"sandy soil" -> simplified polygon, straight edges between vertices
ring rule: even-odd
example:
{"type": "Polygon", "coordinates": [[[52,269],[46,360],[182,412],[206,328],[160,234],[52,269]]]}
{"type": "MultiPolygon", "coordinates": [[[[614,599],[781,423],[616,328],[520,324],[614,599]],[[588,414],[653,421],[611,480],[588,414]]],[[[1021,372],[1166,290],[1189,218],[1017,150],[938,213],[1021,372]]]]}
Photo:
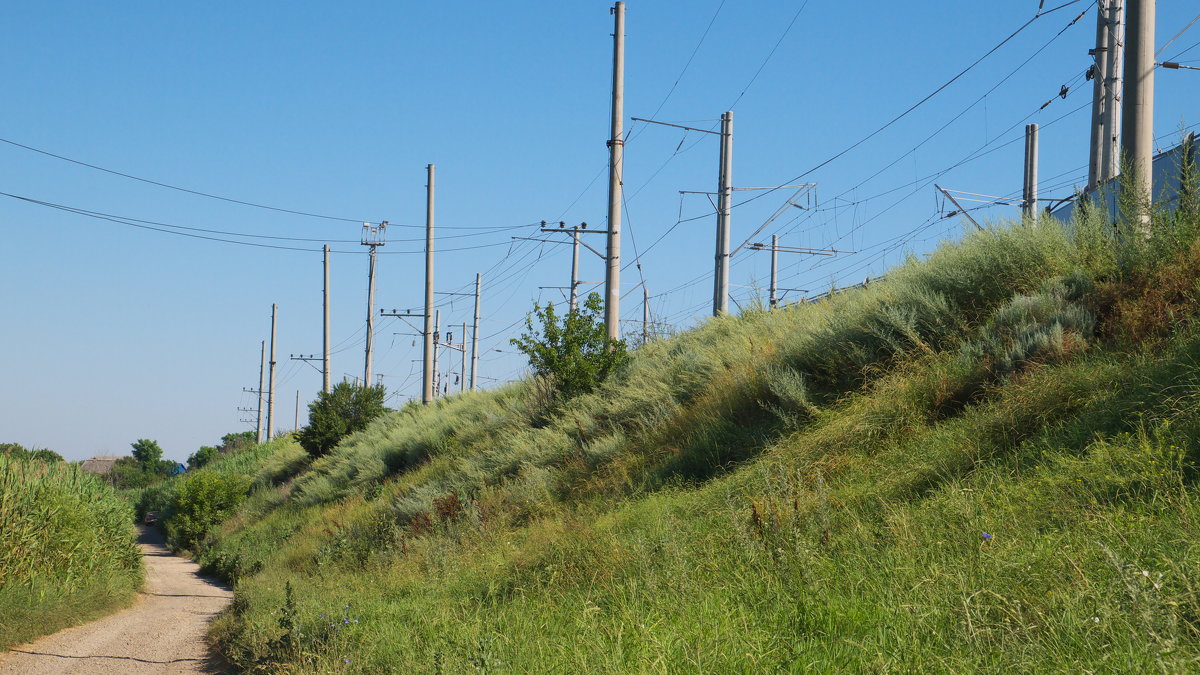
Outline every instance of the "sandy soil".
{"type": "Polygon", "coordinates": [[[0,673],[66,674],[143,673],[204,673],[223,672],[222,664],[211,652],[204,639],[206,628],[215,615],[231,601],[232,595],[228,587],[200,576],[198,564],[170,554],[154,529],[143,528],[139,541],[146,567],[146,583],[137,601],[130,608],[96,621],[59,632],[0,655],[0,673]]]}

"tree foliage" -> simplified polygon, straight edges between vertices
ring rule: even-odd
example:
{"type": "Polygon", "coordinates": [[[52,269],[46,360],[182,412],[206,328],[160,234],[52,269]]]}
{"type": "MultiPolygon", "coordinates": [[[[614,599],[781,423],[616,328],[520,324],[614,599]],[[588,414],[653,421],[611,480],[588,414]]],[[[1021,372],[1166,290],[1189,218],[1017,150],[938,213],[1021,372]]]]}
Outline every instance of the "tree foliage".
{"type": "Polygon", "coordinates": [[[233,452],[254,444],[256,440],[256,431],[252,431],[234,432],[226,434],[221,437],[221,444],[217,449],[223,453],[233,452]]]}
{"type": "Polygon", "coordinates": [[[221,455],[219,448],[212,446],[201,446],[196,452],[191,454],[187,459],[187,469],[192,470],[202,467],[215,459],[221,455]]]}
{"type": "Polygon", "coordinates": [[[18,459],[30,459],[48,462],[60,462],[65,461],[63,457],[53,450],[42,448],[27,449],[18,443],[0,443],[0,455],[6,455],[18,459]]]}
{"type": "Polygon", "coordinates": [[[526,316],[526,333],[510,342],[529,358],[530,366],[537,375],[550,378],[560,396],[567,399],[589,392],[629,359],[625,342],[608,339],[602,313],[602,304],[599,294],[591,293],[576,311],[569,312],[560,319],[552,302],[543,307],[536,304],[532,313],[526,316]]]}
{"type": "Polygon", "coordinates": [[[147,467],[152,467],[162,459],[163,451],[156,441],[148,439],[139,439],[131,444],[133,451],[133,456],[138,462],[147,467]]]}
{"type": "Polygon", "coordinates": [[[244,499],[250,484],[250,479],[245,476],[228,475],[215,472],[201,472],[183,478],[176,486],[174,493],[167,505],[164,516],[169,541],[175,546],[192,550],[213,527],[231,515],[244,499]]]}
{"type": "Polygon", "coordinates": [[[335,447],[342,438],[366,427],[369,422],[388,410],[384,407],[385,389],[380,385],[362,388],[343,382],[335,385],[330,393],[321,392],[316,400],[309,404],[309,424],[298,433],[297,441],[314,457],[326,454],[335,447]]]}

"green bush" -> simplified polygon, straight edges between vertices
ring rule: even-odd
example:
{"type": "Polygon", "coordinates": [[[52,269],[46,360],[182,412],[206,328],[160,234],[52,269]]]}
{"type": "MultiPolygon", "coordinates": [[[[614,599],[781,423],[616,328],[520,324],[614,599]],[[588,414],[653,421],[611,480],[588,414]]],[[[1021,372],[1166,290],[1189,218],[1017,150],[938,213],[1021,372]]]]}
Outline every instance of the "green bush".
{"type": "Polygon", "coordinates": [[[369,422],[385,412],[384,402],[386,391],[382,385],[367,387],[357,387],[345,382],[336,384],[330,393],[321,392],[316,400],[309,405],[309,425],[299,432],[297,440],[314,458],[328,453],[347,435],[365,428],[369,422]]]}
{"type": "Polygon", "coordinates": [[[250,484],[249,477],[211,472],[201,472],[177,480],[174,484],[174,493],[167,505],[163,515],[169,543],[174,547],[184,549],[194,549],[213,527],[232,514],[245,498],[250,484]]]}
{"type": "Polygon", "coordinates": [[[629,360],[624,341],[608,340],[602,313],[600,294],[591,293],[577,310],[570,312],[559,321],[552,302],[543,307],[535,305],[532,314],[526,317],[526,333],[510,342],[529,358],[530,365],[536,375],[550,379],[563,399],[570,399],[593,390],[612,373],[629,360]],[[540,325],[535,327],[534,316],[540,325]]]}

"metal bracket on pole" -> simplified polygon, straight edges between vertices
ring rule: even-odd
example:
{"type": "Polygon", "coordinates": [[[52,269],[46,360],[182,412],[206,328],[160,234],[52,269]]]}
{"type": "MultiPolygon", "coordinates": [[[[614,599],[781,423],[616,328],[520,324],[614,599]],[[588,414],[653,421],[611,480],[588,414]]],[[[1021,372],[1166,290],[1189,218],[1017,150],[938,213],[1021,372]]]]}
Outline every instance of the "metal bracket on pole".
{"type": "Polygon", "coordinates": [[[935,183],[934,187],[944,195],[959,209],[950,213],[945,216],[947,218],[960,213],[966,217],[979,231],[984,229],[950,193],[950,192],[935,183]]]}

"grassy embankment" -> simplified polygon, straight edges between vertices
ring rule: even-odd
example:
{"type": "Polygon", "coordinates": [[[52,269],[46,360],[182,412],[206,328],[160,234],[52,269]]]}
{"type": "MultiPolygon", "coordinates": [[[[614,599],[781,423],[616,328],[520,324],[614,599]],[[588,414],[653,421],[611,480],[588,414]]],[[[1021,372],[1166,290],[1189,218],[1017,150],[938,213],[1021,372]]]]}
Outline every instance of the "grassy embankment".
{"type": "Polygon", "coordinates": [[[143,570],[131,508],[102,481],[74,464],[15,459],[0,455],[0,649],[4,649],[111,612],[131,602],[142,582],[143,570]]]}
{"type": "Polygon", "coordinates": [[[556,408],[536,381],[402,409],[345,441],[330,455],[310,463],[293,443],[258,451],[250,495],[233,516],[196,546],[203,564],[237,582],[233,609],[214,624],[214,638],[239,667],[328,672],[463,672],[474,668],[518,672],[972,671],[1186,671],[1200,662],[1200,559],[1195,534],[1200,515],[1196,468],[1200,465],[1200,242],[1193,210],[1185,217],[1160,216],[1151,240],[1118,245],[1104,228],[1081,221],[1070,235],[1053,224],[991,229],[892,271],[887,280],[810,305],[713,320],[683,335],[639,349],[630,367],[596,392],[556,408]]]}

